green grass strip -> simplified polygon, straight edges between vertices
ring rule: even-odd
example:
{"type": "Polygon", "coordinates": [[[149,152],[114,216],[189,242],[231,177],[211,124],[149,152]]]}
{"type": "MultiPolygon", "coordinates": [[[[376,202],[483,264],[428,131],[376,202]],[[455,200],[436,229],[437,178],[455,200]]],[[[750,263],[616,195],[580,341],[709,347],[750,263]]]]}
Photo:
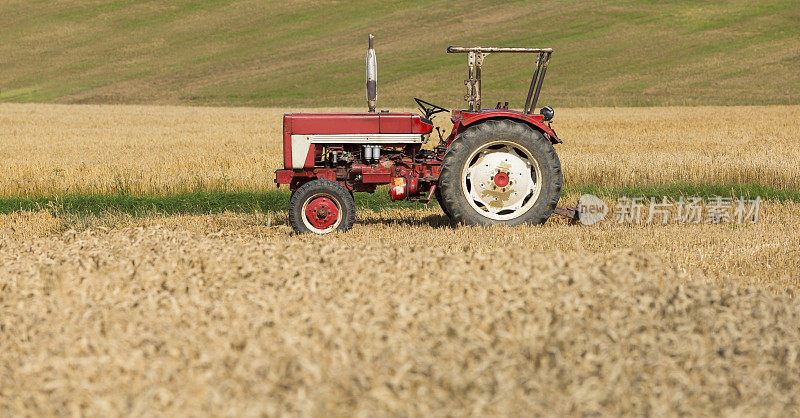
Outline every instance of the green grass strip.
{"type": "Polygon", "coordinates": [[[601,197],[617,198],[622,197],[660,197],[665,196],[672,199],[677,199],[681,197],[708,197],[717,196],[753,199],[758,196],[765,200],[790,201],[800,202],[800,190],[782,190],[771,187],[754,184],[724,185],[704,184],[668,184],[664,185],[607,187],[591,185],[568,186],[563,189],[564,193],[591,194],[601,197]]]}
{"type": "MultiPolygon", "coordinates": [[[[0,198],[0,213],[6,214],[21,211],[47,210],[57,213],[82,214],[124,213],[136,216],[144,216],[154,214],[207,214],[225,212],[249,213],[288,210],[290,194],[288,190],[273,190],[265,192],[199,192],[160,196],[104,195],[67,195],[55,197],[25,198],[0,198]]],[[[632,187],[599,187],[592,185],[570,186],[564,188],[564,194],[592,194],[602,197],[616,198],[624,196],[635,197],[666,196],[673,199],[691,196],[707,197],[716,195],[734,197],[744,196],[751,199],[758,196],[766,200],[791,201],[800,202],[800,191],[781,190],[759,185],[700,185],[673,184],[667,185],[632,187]]],[[[375,194],[356,193],[356,204],[358,208],[377,210],[392,208],[421,208],[426,206],[420,203],[404,201],[392,202],[385,189],[379,188],[375,194]]],[[[428,206],[437,207],[437,203],[433,202],[428,206]]]]}
{"type": "MultiPolygon", "coordinates": [[[[288,210],[290,195],[289,190],[272,190],[265,192],[199,192],[160,196],[138,196],[118,194],[102,195],[67,195],[55,197],[23,198],[14,197],[8,198],[0,198],[0,212],[5,214],[21,211],[47,210],[55,212],[80,214],[123,213],[140,216],[156,213],[167,214],[201,214],[218,213],[227,211],[243,213],[249,213],[288,210]]],[[[356,193],[356,207],[377,210],[388,208],[422,208],[424,204],[408,201],[392,202],[385,189],[372,194],[366,193],[356,193]]]]}

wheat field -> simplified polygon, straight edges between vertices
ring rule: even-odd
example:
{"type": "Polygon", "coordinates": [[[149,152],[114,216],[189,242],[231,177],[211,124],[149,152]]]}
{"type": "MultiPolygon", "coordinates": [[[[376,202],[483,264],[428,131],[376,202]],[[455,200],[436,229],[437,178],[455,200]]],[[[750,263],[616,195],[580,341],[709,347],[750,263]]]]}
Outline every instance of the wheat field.
{"type": "MultiPolygon", "coordinates": [[[[668,227],[655,226],[586,228],[554,222],[541,227],[497,228],[454,228],[444,225],[441,213],[362,213],[354,230],[325,237],[291,236],[283,219],[231,214],[120,221],[118,227],[100,227],[24,239],[0,238],[0,415],[147,415],[192,416],[328,415],[345,416],[403,415],[426,416],[477,415],[797,415],[800,411],[800,304],[797,299],[799,242],[781,232],[795,224],[800,210],[794,205],[765,214],[766,221],[741,232],[719,225],[668,227]],[[709,265],[717,270],[710,276],[702,272],[709,265]]],[[[47,212],[3,222],[5,226],[53,222],[47,212]]]]}
{"type": "MultiPolygon", "coordinates": [[[[40,104],[0,104],[0,196],[36,197],[69,194],[167,194],[202,190],[237,191],[262,191],[275,188],[273,171],[282,165],[281,130],[282,114],[303,109],[207,108],[161,106],[60,105],[40,104]]],[[[782,190],[800,190],[800,167],[797,163],[800,140],[800,106],[776,106],[772,107],[712,107],[557,109],[554,127],[565,143],[556,146],[565,174],[565,184],[616,186],[671,184],[758,184],[782,190]]],[[[436,121],[449,130],[445,116],[436,121]]],[[[313,109],[322,112],[335,109],[313,109]]]]}
{"type": "MultiPolygon", "coordinates": [[[[229,416],[678,415],[750,415],[795,416],[800,414],[800,238],[796,233],[800,210],[797,201],[766,201],[756,224],[619,224],[609,221],[588,227],[554,219],[538,227],[474,228],[451,226],[438,208],[361,210],[352,231],[322,236],[293,236],[284,212],[183,215],[106,213],[77,218],[56,208],[0,214],[0,416],[199,416],[229,416]]],[[[2,197],[24,197],[92,193],[166,194],[197,190],[270,190],[273,171],[280,163],[280,110],[120,106],[0,105],[2,197]]],[[[557,109],[556,129],[566,142],[557,147],[568,184],[758,183],[782,190],[798,190],[799,106],[731,108],[557,109]]]]}

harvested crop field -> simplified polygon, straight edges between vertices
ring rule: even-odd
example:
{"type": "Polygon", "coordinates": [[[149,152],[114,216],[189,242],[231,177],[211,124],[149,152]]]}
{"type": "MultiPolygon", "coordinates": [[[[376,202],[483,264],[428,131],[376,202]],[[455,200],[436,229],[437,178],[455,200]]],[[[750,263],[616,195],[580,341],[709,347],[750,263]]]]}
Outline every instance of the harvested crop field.
{"type": "MultiPolygon", "coordinates": [[[[284,211],[231,208],[220,213],[80,212],[57,199],[35,210],[13,210],[0,214],[0,416],[39,415],[361,415],[721,415],[800,415],[800,238],[796,235],[800,205],[795,199],[767,199],[756,224],[619,224],[609,221],[588,227],[554,219],[540,227],[470,228],[451,226],[437,207],[361,209],[352,231],[320,237],[292,236],[284,211]]],[[[0,111],[3,199],[65,196],[88,194],[162,196],[199,190],[262,192],[272,190],[271,173],[280,163],[279,110],[120,106],[2,105],[0,111]]],[[[555,127],[568,141],[558,147],[570,186],[670,185],[695,179],[698,186],[757,183],[787,193],[798,192],[798,106],[761,108],[569,109],[560,112],[555,127]],[[748,125],[732,123],[755,112],[765,115],[748,125]]],[[[576,202],[575,188],[564,196],[566,204],[576,202]]],[[[603,197],[613,208],[615,195],[603,197]]]]}
{"type": "Polygon", "coordinates": [[[355,415],[570,414],[757,414],[796,415],[800,410],[800,357],[800,304],[797,299],[800,241],[784,233],[798,221],[800,207],[789,202],[765,207],[764,221],[738,230],[725,225],[572,226],[556,221],[542,227],[496,228],[453,228],[434,210],[363,212],[354,230],[326,237],[292,236],[282,216],[233,214],[106,220],[108,227],[41,233],[61,221],[47,212],[6,215],[0,249],[0,354],[0,410],[10,414],[140,414],[249,416],[278,413],[355,415]]]}

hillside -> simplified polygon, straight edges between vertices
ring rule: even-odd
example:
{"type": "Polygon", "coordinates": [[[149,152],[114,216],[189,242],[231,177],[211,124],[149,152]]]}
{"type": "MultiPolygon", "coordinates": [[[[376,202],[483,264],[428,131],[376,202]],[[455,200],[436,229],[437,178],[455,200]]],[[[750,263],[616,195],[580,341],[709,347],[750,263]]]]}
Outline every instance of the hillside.
{"type": "MultiPolygon", "coordinates": [[[[367,32],[375,33],[379,67],[379,107],[409,106],[416,95],[447,107],[461,107],[464,93],[465,56],[444,54],[447,45],[551,46],[555,48],[541,102],[555,106],[624,106],[721,104],[800,104],[800,2],[786,1],[698,3],[693,1],[655,2],[636,0],[603,5],[588,1],[544,3],[517,2],[490,6],[480,1],[396,3],[238,0],[218,1],[78,1],[39,2],[6,0],[0,6],[0,102],[127,103],[275,106],[361,106],[363,102],[363,63],[367,32]]],[[[491,55],[485,67],[485,105],[506,99],[520,106],[533,67],[529,56],[491,55]]]]}

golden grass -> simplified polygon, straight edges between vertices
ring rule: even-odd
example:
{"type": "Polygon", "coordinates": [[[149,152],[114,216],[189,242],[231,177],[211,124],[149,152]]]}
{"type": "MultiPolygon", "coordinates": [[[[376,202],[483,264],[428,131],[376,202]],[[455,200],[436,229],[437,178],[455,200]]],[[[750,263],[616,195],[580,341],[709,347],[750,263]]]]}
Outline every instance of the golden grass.
{"type": "Polygon", "coordinates": [[[630,186],[677,183],[722,184],[759,184],[783,190],[800,190],[800,111],[799,106],[771,107],[682,107],[664,108],[566,109],[558,114],[557,132],[564,137],[565,143],[557,147],[568,184],[594,184],[612,186],[630,186]]]}
{"type": "MultiPolygon", "coordinates": [[[[606,253],[625,248],[656,255],[686,274],[697,272],[718,283],[729,282],[764,285],[780,291],[800,286],[800,237],[792,233],[800,219],[800,204],[793,202],[766,202],[761,205],[759,221],[755,224],[683,224],[672,222],[666,226],[659,223],[637,225],[615,223],[612,213],[607,220],[591,226],[570,225],[562,218],[554,216],[543,226],[510,228],[468,228],[452,226],[439,209],[388,209],[377,212],[364,209],[358,211],[356,224],[353,230],[329,239],[336,245],[352,242],[364,243],[378,242],[398,248],[413,247],[427,247],[438,248],[445,252],[460,252],[466,245],[486,252],[510,248],[529,248],[533,251],[572,253],[606,253]]],[[[111,230],[161,227],[198,234],[223,233],[270,240],[285,240],[292,233],[284,212],[247,214],[226,212],[221,214],[135,217],[125,214],[90,215],[84,217],[40,211],[0,215],[0,238],[26,241],[61,235],[66,230],[111,230]]],[[[564,197],[564,204],[575,204],[577,195],[564,197]]],[[[307,237],[298,237],[304,241],[315,239],[307,237]]],[[[614,203],[610,198],[607,202],[613,208],[614,203]]]]}
{"type": "MultiPolygon", "coordinates": [[[[290,235],[284,220],[237,214],[117,220],[115,225],[25,238],[2,234],[0,245],[0,415],[280,415],[523,415],[540,414],[667,415],[671,414],[796,415],[800,412],[800,358],[800,305],[797,300],[798,242],[783,232],[795,225],[800,208],[789,203],[768,209],[764,223],[740,231],[723,226],[607,226],[589,228],[554,222],[541,227],[497,228],[449,228],[431,211],[363,213],[353,231],[323,237],[290,235]],[[745,285],[749,279],[774,284],[773,290],[745,285]],[[733,285],[726,274],[755,273],[733,285]],[[702,272],[707,266],[717,270],[718,285],[702,272]]],[[[18,227],[28,215],[32,224],[43,223],[43,215],[15,214],[18,227]]]]}
{"type": "MultiPolygon", "coordinates": [[[[800,275],[799,203],[765,202],[755,225],[570,225],[556,217],[541,227],[493,228],[451,227],[438,209],[361,211],[353,230],[321,237],[292,235],[284,213],[132,217],[121,213],[79,217],[54,210],[0,215],[0,415],[348,415],[717,415],[800,415],[800,305],[797,297],[800,275]]],[[[4,196],[115,191],[114,174],[134,193],[167,193],[198,188],[269,190],[279,158],[279,111],[256,109],[24,105],[0,105],[4,196]]],[[[558,148],[569,182],[598,180],[603,185],[626,185],[640,175],[642,184],[670,183],[686,179],[751,182],[796,191],[797,107],[753,108],[575,109],[559,111],[557,129],[568,141],[558,148]],[[735,120],[757,111],[766,114],[753,131],[735,120]],[[765,170],[740,171],[750,152],[765,170]]]]}
{"type": "MultiPolygon", "coordinates": [[[[206,108],[147,106],[0,104],[0,196],[45,196],[82,193],[103,193],[166,194],[196,190],[261,191],[274,188],[274,170],[282,166],[281,115],[298,109],[206,108]]],[[[566,142],[556,147],[562,162],[566,184],[613,186],[681,183],[724,184],[755,183],[783,190],[800,190],[800,106],[772,107],[717,107],[558,109],[554,127],[566,142]]],[[[449,124],[440,117],[442,126],[449,124]]]]}

